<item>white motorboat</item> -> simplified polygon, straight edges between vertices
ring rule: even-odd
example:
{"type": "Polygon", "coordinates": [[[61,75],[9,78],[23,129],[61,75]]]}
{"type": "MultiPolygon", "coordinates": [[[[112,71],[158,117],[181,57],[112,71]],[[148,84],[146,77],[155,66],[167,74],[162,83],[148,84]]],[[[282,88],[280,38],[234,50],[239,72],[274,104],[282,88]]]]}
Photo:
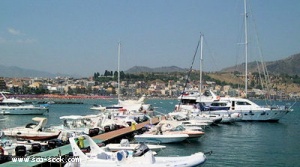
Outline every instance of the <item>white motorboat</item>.
{"type": "Polygon", "coordinates": [[[32,149],[32,145],[22,144],[17,143],[13,143],[12,140],[1,140],[0,143],[0,155],[9,155],[16,156],[16,150],[17,152],[19,148],[25,149],[24,150],[25,152],[24,153],[31,150],[32,149]]]}
{"type": "MultiPolygon", "coordinates": [[[[117,143],[110,143],[104,146],[104,148],[110,151],[114,151],[112,152],[123,150],[132,151],[140,144],[138,143],[130,143],[128,139],[122,139],[120,143],[119,144],[117,143]]],[[[151,150],[156,152],[166,148],[167,147],[163,145],[151,144],[147,144],[147,147],[151,150]]]]}
{"type": "Polygon", "coordinates": [[[8,155],[15,156],[20,155],[21,152],[23,152],[23,154],[27,154],[28,152],[32,153],[36,153],[42,151],[42,147],[47,145],[47,143],[46,141],[42,141],[24,140],[25,141],[13,140],[1,139],[0,142],[0,155],[8,155]]]}
{"type": "Polygon", "coordinates": [[[47,118],[39,117],[35,117],[31,119],[39,123],[29,123],[25,126],[12,128],[3,129],[2,131],[5,136],[8,136],[21,138],[33,140],[47,140],[57,138],[60,133],[60,131],[58,130],[46,129],[45,126],[47,123],[47,118]]]}
{"type": "Polygon", "coordinates": [[[61,116],[60,119],[63,123],[61,125],[55,126],[51,126],[51,129],[61,130],[61,134],[57,138],[63,141],[68,141],[69,137],[85,134],[92,136],[98,135],[98,134],[103,132],[104,131],[99,125],[100,120],[101,122],[101,115],[88,115],[84,116],[78,115],[70,115],[66,116],[61,116]]]}
{"type": "Polygon", "coordinates": [[[198,166],[204,163],[206,159],[205,154],[201,152],[195,153],[189,156],[160,157],[155,157],[150,149],[143,143],[137,148],[133,151],[124,151],[124,150],[116,152],[107,152],[102,149],[88,136],[84,135],[85,136],[73,137],[69,139],[71,145],[72,151],[74,156],[79,157],[80,162],[68,162],[64,167],[73,167],[77,166],[86,167],[95,167],[100,165],[107,167],[131,167],[135,166],[152,167],[175,167],[186,166],[184,167],[198,166]],[[90,153],[83,153],[77,144],[77,140],[81,141],[85,139],[87,144],[90,148],[90,153]]]}
{"type": "Polygon", "coordinates": [[[6,115],[42,115],[48,112],[49,110],[49,108],[47,106],[43,105],[36,106],[36,105],[29,104],[25,104],[25,102],[21,100],[13,98],[9,98],[4,94],[7,94],[7,92],[0,92],[0,113],[6,115]]]}
{"type": "Polygon", "coordinates": [[[107,108],[105,106],[94,104],[96,105],[92,105],[94,106],[90,108],[92,110],[96,110],[103,111],[107,108]]]}
{"type": "Polygon", "coordinates": [[[216,124],[218,124],[222,119],[222,117],[218,115],[214,114],[206,114],[198,111],[194,112],[188,111],[183,111],[177,112],[179,111],[176,111],[168,113],[169,117],[170,117],[175,120],[180,121],[190,121],[188,122],[195,121],[192,123],[205,123],[209,125],[216,124]]]}
{"type": "Polygon", "coordinates": [[[187,112],[199,113],[201,112],[207,114],[214,114],[222,116],[223,121],[220,122],[246,121],[278,121],[288,113],[293,110],[288,106],[261,106],[248,99],[235,97],[219,97],[215,95],[211,90],[210,92],[211,101],[206,100],[206,101],[200,100],[204,98],[197,97],[199,98],[195,97],[193,101],[188,101],[191,103],[181,104],[181,111],[183,110],[187,112]]]}
{"type": "Polygon", "coordinates": [[[213,109],[219,107],[227,107],[228,109],[228,114],[238,116],[237,120],[242,121],[278,121],[283,117],[289,112],[293,110],[290,107],[286,106],[266,106],[266,107],[258,105],[248,99],[232,97],[222,97],[218,100],[211,102],[209,106],[207,107],[212,108],[210,112],[211,113],[218,113],[218,110],[213,109]]]}
{"type": "Polygon", "coordinates": [[[147,96],[143,95],[140,99],[136,100],[130,100],[132,99],[126,100],[119,100],[119,104],[126,106],[126,105],[139,104],[143,104],[145,100],[145,97],[147,96]]]}
{"type": "Polygon", "coordinates": [[[201,127],[190,129],[192,128],[185,127],[180,121],[170,120],[161,120],[160,123],[153,127],[147,132],[144,133],[146,134],[150,134],[148,133],[157,134],[161,134],[165,135],[174,134],[187,134],[188,136],[187,140],[196,139],[200,138],[201,137],[205,134],[202,129],[201,127]]]}
{"type": "Polygon", "coordinates": [[[174,143],[181,142],[190,137],[188,136],[190,135],[181,133],[177,134],[171,133],[166,134],[159,132],[156,134],[150,133],[146,133],[134,136],[135,141],[139,142],[152,143],[157,143],[161,144],[168,143],[174,143]]]}
{"type": "Polygon", "coordinates": [[[202,94],[199,93],[199,90],[195,91],[196,90],[190,90],[192,91],[187,91],[182,93],[177,99],[179,100],[179,104],[175,105],[175,111],[186,111],[184,110],[193,111],[199,111],[199,109],[197,107],[197,102],[199,101],[204,102],[207,104],[209,104],[215,100],[219,99],[219,96],[214,95],[216,94],[211,94],[210,91],[207,90],[202,94]]]}

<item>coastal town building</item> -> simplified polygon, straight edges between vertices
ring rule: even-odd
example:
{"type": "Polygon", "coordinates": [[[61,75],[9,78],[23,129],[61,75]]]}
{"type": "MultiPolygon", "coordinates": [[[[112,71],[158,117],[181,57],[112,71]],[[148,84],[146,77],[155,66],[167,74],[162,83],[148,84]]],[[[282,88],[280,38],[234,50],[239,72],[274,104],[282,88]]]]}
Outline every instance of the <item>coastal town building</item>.
{"type": "MultiPolygon", "coordinates": [[[[122,81],[120,84],[120,93],[118,90],[118,81],[113,81],[103,82],[99,84],[89,78],[79,78],[81,79],[56,77],[57,78],[0,78],[0,91],[8,91],[14,94],[34,94],[45,93],[63,95],[76,95],[80,94],[106,96],[115,96],[119,93],[123,96],[140,96],[144,94],[149,96],[160,97],[178,97],[183,91],[199,91],[199,81],[191,81],[187,82],[183,79],[175,81],[171,80],[165,82],[161,80],[154,80],[150,82],[140,81],[131,82],[127,81],[122,81]]],[[[205,81],[202,85],[202,91],[207,90],[213,90],[217,94],[221,96],[241,96],[241,97],[245,96],[243,88],[234,88],[230,85],[226,85],[222,86],[213,81],[205,81]]],[[[267,92],[260,89],[254,88],[248,91],[247,97],[263,98],[267,96],[273,99],[283,99],[298,98],[300,97],[300,93],[295,91],[296,92],[287,93],[273,89],[267,92]]]]}

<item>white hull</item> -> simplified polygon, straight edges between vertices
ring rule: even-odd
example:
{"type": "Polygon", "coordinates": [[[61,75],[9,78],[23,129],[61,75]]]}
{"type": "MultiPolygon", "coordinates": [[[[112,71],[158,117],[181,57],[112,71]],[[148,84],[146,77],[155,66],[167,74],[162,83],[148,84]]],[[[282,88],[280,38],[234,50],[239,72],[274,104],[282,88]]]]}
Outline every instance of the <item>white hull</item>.
{"type": "Polygon", "coordinates": [[[98,106],[94,106],[89,109],[94,110],[104,111],[106,108],[106,107],[99,105],[98,106]]]}
{"type": "Polygon", "coordinates": [[[29,106],[1,106],[0,109],[0,113],[6,115],[42,115],[48,112],[49,110],[48,108],[42,107],[38,107],[31,105],[27,105],[29,106]]]}
{"type": "Polygon", "coordinates": [[[240,121],[270,121],[270,122],[274,121],[274,122],[278,121],[288,113],[290,111],[284,110],[260,110],[254,111],[256,112],[249,110],[251,111],[247,111],[243,110],[245,111],[229,111],[229,113],[238,113],[242,116],[241,117],[240,121]]]}
{"type": "Polygon", "coordinates": [[[122,160],[118,162],[117,157],[116,160],[109,160],[93,159],[83,160],[82,159],[80,163],[68,163],[63,167],[79,167],[77,166],[84,167],[99,167],[99,163],[100,164],[106,167],[141,167],[139,166],[146,167],[190,167],[199,166],[205,163],[206,158],[204,154],[200,152],[187,156],[166,157],[155,157],[155,162],[153,163],[145,161],[145,157],[135,157],[131,160],[128,160],[123,162],[122,160]]]}
{"type": "MultiPolygon", "coordinates": [[[[253,102],[247,99],[235,98],[221,98],[221,100],[220,101],[216,101],[212,103],[211,104],[215,106],[221,105],[229,108],[229,110],[227,110],[228,114],[237,114],[241,117],[236,121],[278,121],[291,111],[292,111],[290,107],[286,106],[282,106],[270,107],[271,106],[266,107],[260,106],[253,102]]],[[[216,113],[221,112],[217,110],[215,111],[209,111],[212,113],[216,113]]]]}
{"type": "Polygon", "coordinates": [[[141,166],[146,167],[187,167],[198,166],[204,163],[207,157],[201,152],[196,153],[189,156],[160,157],[154,157],[153,152],[143,145],[132,152],[132,151],[126,152],[128,151],[107,152],[100,148],[90,137],[84,135],[77,137],[73,137],[69,139],[72,149],[73,155],[79,158],[81,162],[70,162],[65,165],[65,167],[78,167],[76,166],[85,167],[96,167],[100,166],[111,167],[137,167],[141,166]],[[89,153],[83,153],[77,144],[77,140],[83,143],[87,143],[88,145],[84,144],[85,146],[89,146],[91,150],[89,153]],[[82,141],[86,139],[88,141],[82,141]]]}
{"type": "Polygon", "coordinates": [[[60,132],[61,131],[54,131],[50,129],[45,129],[45,126],[47,122],[47,118],[39,117],[35,117],[31,119],[39,123],[29,123],[25,126],[23,127],[19,127],[4,129],[2,131],[5,136],[9,136],[27,139],[34,140],[47,140],[55,138],[57,138],[60,132]]]}
{"type": "MultiPolygon", "coordinates": [[[[128,146],[122,146],[119,144],[108,144],[104,147],[106,148],[110,151],[116,152],[115,151],[125,150],[129,151],[129,150],[133,151],[139,144],[131,144],[128,146]]],[[[148,146],[150,150],[155,151],[156,151],[156,152],[161,150],[165,148],[166,148],[166,146],[160,145],[155,145],[147,144],[147,146],[148,146]]]]}
{"type": "Polygon", "coordinates": [[[7,136],[21,138],[33,140],[46,140],[53,139],[57,138],[60,133],[59,131],[55,132],[42,132],[30,130],[27,130],[23,128],[24,129],[7,129],[3,130],[4,135],[7,136]]]}
{"type": "Polygon", "coordinates": [[[135,135],[134,137],[137,142],[154,143],[172,143],[181,142],[185,140],[190,136],[186,134],[165,134],[161,135],[161,134],[156,135],[150,134],[143,134],[141,135],[135,135]]]}
{"type": "Polygon", "coordinates": [[[26,151],[30,151],[32,148],[32,146],[30,145],[20,144],[14,143],[10,143],[10,145],[5,145],[5,143],[2,147],[4,155],[10,155],[15,156],[16,154],[15,150],[17,146],[24,146],[26,147],[26,151]]]}

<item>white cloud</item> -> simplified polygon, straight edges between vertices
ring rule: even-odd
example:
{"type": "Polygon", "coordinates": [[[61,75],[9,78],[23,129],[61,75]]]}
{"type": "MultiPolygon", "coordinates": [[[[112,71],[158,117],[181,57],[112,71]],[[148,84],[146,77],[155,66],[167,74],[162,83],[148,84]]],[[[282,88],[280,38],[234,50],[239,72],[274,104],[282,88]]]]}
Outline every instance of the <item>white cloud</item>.
{"type": "Polygon", "coordinates": [[[15,35],[21,35],[22,34],[21,31],[17,30],[13,28],[9,28],[7,29],[10,34],[15,35]]]}

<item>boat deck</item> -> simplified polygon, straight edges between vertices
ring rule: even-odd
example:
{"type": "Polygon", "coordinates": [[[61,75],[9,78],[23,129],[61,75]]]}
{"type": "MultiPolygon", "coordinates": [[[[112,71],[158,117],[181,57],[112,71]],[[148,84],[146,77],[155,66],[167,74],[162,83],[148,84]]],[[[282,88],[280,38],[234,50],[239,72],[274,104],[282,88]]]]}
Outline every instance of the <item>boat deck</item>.
{"type": "MultiPolygon", "coordinates": [[[[128,127],[117,130],[112,131],[108,132],[92,137],[93,139],[97,139],[103,141],[103,142],[119,137],[135,131],[137,131],[143,128],[145,125],[150,124],[150,121],[148,121],[141,123],[136,125],[136,126],[135,130],[132,130],[132,127],[128,127]]],[[[151,123],[152,124],[157,124],[159,122],[159,118],[155,117],[157,118],[152,118],[151,123]]]]}
{"type": "MultiPolygon", "coordinates": [[[[1,164],[0,163],[0,167],[16,167],[14,166],[23,167],[44,166],[43,164],[49,163],[45,166],[59,166],[59,163],[52,163],[48,162],[48,158],[51,157],[60,157],[61,155],[65,155],[69,154],[70,151],[71,153],[71,148],[69,144],[63,146],[46,151],[35,154],[27,157],[28,158],[36,158],[37,162],[37,158],[39,158],[37,163],[30,160],[27,162],[14,162],[12,161],[1,164]]],[[[97,143],[103,142],[114,139],[115,138],[120,137],[124,135],[130,134],[141,129],[142,128],[146,125],[151,123],[152,124],[157,124],[160,120],[161,118],[156,117],[151,119],[151,121],[147,121],[136,125],[135,131],[131,128],[133,127],[128,127],[112,131],[105,133],[92,137],[95,141],[97,143]]]]}

